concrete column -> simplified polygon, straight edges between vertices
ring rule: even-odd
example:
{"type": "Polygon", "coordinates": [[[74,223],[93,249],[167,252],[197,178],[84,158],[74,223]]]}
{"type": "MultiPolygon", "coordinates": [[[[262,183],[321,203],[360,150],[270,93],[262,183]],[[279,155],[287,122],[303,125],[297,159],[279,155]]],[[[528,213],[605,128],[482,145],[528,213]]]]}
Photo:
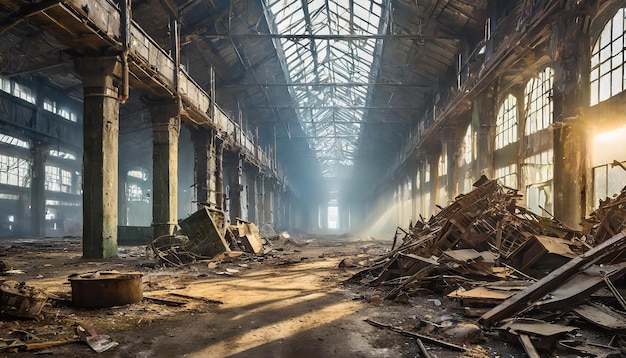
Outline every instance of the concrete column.
{"type": "Polygon", "coordinates": [[[555,81],[553,90],[554,122],[554,215],[565,224],[573,228],[580,228],[581,219],[586,215],[586,180],[588,160],[587,144],[589,140],[585,123],[585,113],[589,103],[588,72],[590,57],[589,35],[582,29],[583,25],[574,18],[565,18],[556,23],[551,43],[555,81]]]}
{"type": "Polygon", "coordinates": [[[229,215],[231,223],[236,223],[236,218],[242,218],[241,196],[242,186],[242,159],[236,154],[234,155],[229,155],[225,167],[228,174],[228,183],[229,191],[228,195],[229,201],[229,215]]]}
{"type": "Polygon", "coordinates": [[[224,149],[222,140],[217,139],[215,143],[216,154],[215,155],[215,174],[216,206],[218,209],[223,210],[225,209],[225,202],[224,204],[225,196],[225,190],[223,180],[223,151],[224,149]]]}
{"type": "Polygon", "coordinates": [[[32,166],[31,167],[31,189],[30,200],[31,234],[36,237],[45,237],[45,212],[46,208],[45,187],[45,165],[48,152],[48,146],[39,144],[35,144],[31,149],[32,166]]]}
{"type": "Polygon", "coordinates": [[[261,226],[266,223],[265,218],[265,204],[264,199],[266,191],[265,190],[265,179],[263,174],[259,173],[256,180],[257,188],[257,216],[258,214],[257,221],[260,227],[261,226]]]}
{"type": "Polygon", "coordinates": [[[282,230],[284,226],[284,218],[285,220],[282,203],[283,194],[282,187],[277,185],[275,186],[274,195],[273,209],[274,215],[274,224],[277,230],[282,230]]]}
{"type": "Polygon", "coordinates": [[[172,234],[177,223],[178,203],[178,141],[180,130],[180,123],[179,108],[177,102],[157,105],[152,104],[148,106],[152,117],[153,125],[153,216],[152,223],[154,237],[172,234]]]}
{"type": "Polygon", "coordinates": [[[119,168],[118,181],[118,226],[124,226],[128,225],[128,219],[127,212],[128,202],[126,196],[126,186],[127,180],[128,166],[121,164],[119,168]]]}
{"type": "Polygon", "coordinates": [[[248,190],[248,194],[247,196],[248,200],[247,204],[248,210],[248,220],[255,223],[258,221],[257,206],[257,182],[258,168],[252,166],[248,166],[247,174],[246,179],[246,183],[248,190]]]}
{"type": "Polygon", "coordinates": [[[194,182],[196,194],[197,205],[198,209],[201,209],[203,205],[209,205],[210,201],[209,194],[211,190],[210,179],[211,175],[209,162],[214,159],[212,156],[212,134],[206,130],[200,129],[191,129],[191,136],[194,146],[194,182]]]}
{"type": "Polygon", "coordinates": [[[495,124],[497,107],[494,88],[489,88],[480,95],[474,102],[474,109],[472,113],[472,125],[476,129],[476,144],[477,154],[475,162],[474,176],[477,180],[482,174],[486,176],[490,179],[494,179],[493,151],[496,128],[495,124]]]}
{"type": "Polygon", "coordinates": [[[89,259],[117,256],[118,191],[118,157],[119,113],[118,90],[116,85],[120,80],[122,72],[121,62],[118,57],[101,57],[79,59],[76,66],[83,77],[84,90],[83,117],[84,146],[83,163],[83,257],[89,259]]]}
{"type": "Polygon", "coordinates": [[[273,202],[274,198],[273,187],[271,180],[266,179],[264,185],[265,185],[264,190],[264,223],[274,226],[273,207],[273,202]]]}

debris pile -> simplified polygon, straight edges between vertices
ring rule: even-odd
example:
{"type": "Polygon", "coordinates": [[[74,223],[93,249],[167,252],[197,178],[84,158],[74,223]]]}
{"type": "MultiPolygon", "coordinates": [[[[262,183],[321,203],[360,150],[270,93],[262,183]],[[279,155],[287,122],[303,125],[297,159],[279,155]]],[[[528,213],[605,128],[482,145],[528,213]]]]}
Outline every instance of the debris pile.
{"type": "Polygon", "coordinates": [[[12,280],[7,280],[5,281],[0,281],[0,312],[23,318],[32,318],[40,314],[41,310],[49,297],[42,290],[26,285],[25,283],[12,280]]]}
{"type": "Polygon", "coordinates": [[[407,230],[398,229],[390,252],[370,262],[370,266],[354,275],[351,280],[386,290],[385,298],[405,302],[419,291],[444,295],[459,302],[466,317],[480,317],[478,323],[487,331],[496,333],[502,338],[519,343],[530,357],[539,357],[538,351],[563,350],[581,355],[609,356],[616,353],[626,353],[626,344],[621,351],[616,339],[611,345],[587,341],[573,334],[588,322],[600,329],[612,332],[626,332],[626,300],[615,283],[626,273],[626,228],[626,190],[614,198],[601,202],[600,208],[587,220],[584,232],[570,229],[555,219],[541,217],[516,204],[521,197],[515,190],[483,177],[474,185],[476,189],[458,198],[427,221],[421,220],[407,230]]]}
{"type": "Polygon", "coordinates": [[[437,291],[449,293],[470,282],[466,277],[488,281],[504,279],[531,279],[533,275],[523,273],[539,271],[548,272],[582,252],[582,234],[566,227],[556,220],[539,216],[516,204],[520,196],[516,190],[501,186],[495,181],[484,178],[474,185],[478,187],[468,194],[458,197],[454,202],[427,221],[423,220],[409,226],[408,231],[398,228],[391,252],[375,260],[369,268],[357,274],[356,278],[371,285],[397,286],[386,296],[393,299],[401,292],[409,293],[427,286],[437,291]],[[395,248],[399,236],[402,244],[395,248]]]}
{"type": "Polygon", "coordinates": [[[621,231],[624,227],[626,223],[626,188],[624,188],[619,195],[613,198],[606,198],[606,200],[600,200],[599,208],[583,221],[583,233],[590,237],[589,244],[594,246],[602,243],[621,231]]]}
{"type": "Polygon", "coordinates": [[[262,255],[272,250],[269,241],[262,237],[256,225],[238,218],[235,225],[228,225],[223,211],[207,207],[204,207],[185,219],[179,222],[180,230],[173,235],[164,235],[151,242],[150,246],[155,255],[165,266],[178,266],[199,260],[210,259],[227,252],[243,252],[256,255],[262,255]]]}

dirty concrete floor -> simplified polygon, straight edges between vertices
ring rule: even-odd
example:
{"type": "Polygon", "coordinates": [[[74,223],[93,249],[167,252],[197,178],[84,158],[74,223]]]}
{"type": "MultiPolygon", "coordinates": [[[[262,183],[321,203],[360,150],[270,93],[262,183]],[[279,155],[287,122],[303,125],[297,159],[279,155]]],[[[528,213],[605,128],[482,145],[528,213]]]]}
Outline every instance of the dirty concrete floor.
{"type": "MultiPolygon", "coordinates": [[[[274,244],[277,250],[264,257],[245,257],[215,265],[203,262],[176,269],[154,267],[144,247],[120,247],[120,257],[107,260],[84,260],[80,258],[81,245],[79,239],[48,239],[16,240],[0,239],[0,260],[15,271],[0,278],[17,280],[45,290],[58,298],[51,300],[38,320],[22,320],[0,315],[0,339],[24,338],[27,332],[34,335],[30,342],[54,341],[71,338],[74,334],[73,324],[88,325],[119,342],[119,346],[99,355],[83,343],[72,343],[38,352],[66,357],[310,357],[417,357],[420,353],[415,340],[391,331],[373,327],[363,321],[367,318],[409,329],[418,324],[420,319],[435,319],[444,315],[458,316],[458,305],[436,295],[419,296],[404,304],[377,299],[384,293],[370,288],[344,282],[359,268],[338,268],[342,259],[347,258],[353,262],[377,257],[390,248],[391,243],[342,237],[301,237],[299,240],[274,244]],[[138,271],[143,273],[144,297],[184,301],[181,307],[170,307],[148,299],[136,304],[102,309],[78,309],[71,307],[71,289],[67,280],[67,275],[99,270],[138,271]],[[171,294],[185,295],[193,298],[183,298],[171,294]]],[[[432,357],[514,357],[523,355],[522,351],[496,340],[476,343],[464,342],[473,352],[464,354],[426,343],[432,357]]],[[[32,356],[35,352],[5,352],[0,356],[13,357],[32,356]]]]}

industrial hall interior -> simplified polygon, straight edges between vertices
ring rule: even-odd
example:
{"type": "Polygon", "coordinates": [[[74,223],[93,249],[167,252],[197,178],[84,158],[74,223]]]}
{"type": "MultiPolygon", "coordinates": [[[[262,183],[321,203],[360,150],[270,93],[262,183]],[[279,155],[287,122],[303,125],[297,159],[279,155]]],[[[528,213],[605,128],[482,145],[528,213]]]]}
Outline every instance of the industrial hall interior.
{"type": "Polygon", "coordinates": [[[626,0],[0,0],[0,356],[21,358],[43,353],[63,357],[532,357],[626,357],[626,0]]]}

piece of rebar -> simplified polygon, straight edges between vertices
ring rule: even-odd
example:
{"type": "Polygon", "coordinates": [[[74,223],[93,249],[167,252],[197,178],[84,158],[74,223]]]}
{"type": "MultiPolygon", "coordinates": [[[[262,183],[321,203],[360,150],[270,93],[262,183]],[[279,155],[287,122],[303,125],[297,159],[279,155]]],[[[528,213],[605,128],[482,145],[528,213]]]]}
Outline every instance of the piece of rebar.
{"type": "Polygon", "coordinates": [[[365,323],[366,322],[371,325],[380,328],[385,328],[401,334],[406,336],[422,340],[439,346],[457,351],[465,352],[469,349],[455,344],[450,343],[431,337],[417,333],[407,331],[397,327],[390,325],[374,321],[370,319],[365,319],[365,323]]]}

